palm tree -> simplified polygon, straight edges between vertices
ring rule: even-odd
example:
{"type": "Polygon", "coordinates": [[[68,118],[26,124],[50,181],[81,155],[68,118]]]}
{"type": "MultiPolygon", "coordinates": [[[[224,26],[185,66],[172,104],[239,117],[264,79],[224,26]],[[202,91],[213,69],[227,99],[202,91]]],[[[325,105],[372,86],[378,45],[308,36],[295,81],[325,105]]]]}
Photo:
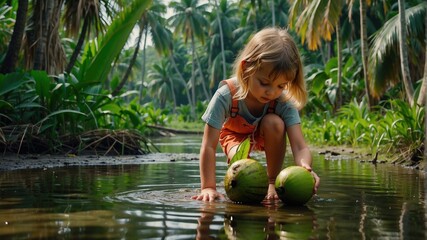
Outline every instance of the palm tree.
{"type": "Polygon", "coordinates": [[[276,25],[275,21],[276,23],[275,12],[275,1],[273,0],[271,0],[271,4],[272,20],[272,26],[275,26],[276,25]]]}
{"type": "MultiPolygon", "coordinates": [[[[233,47],[235,53],[236,52],[239,51],[246,43],[249,38],[256,32],[261,29],[272,25],[273,19],[271,10],[271,6],[268,1],[256,0],[252,1],[240,0],[237,6],[239,11],[237,15],[240,19],[240,26],[236,28],[233,31],[234,38],[232,43],[229,44],[233,47]]],[[[276,26],[278,21],[282,27],[283,26],[287,25],[287,16],[284,10],[288,8],[286,1],[279,0],[277,4],[275,2],[275,15],[278,13],[278,17],[273,17],[277,20],[274,20],[276,26]]]]}
{"type": "Polygon", "coordinates": [[[411,107],[414,103],[414,95],[413,97],[414,92],[410,74],[409,73],[409,65],[408,61],[407,42],[406,26],[405,10],[406,12],[405,5],[405,0],[398,0],[399,10],[399,44],[400,58],[402,78],[405,87],[406,95],[408,101],[411,107]]]}
{"type": "Polygon", "coordinates": [[[422,106],[423,103],[424,105],[425,114],[424,118],[425,128],[424,155],[424,161],[426,161],[427,163],[427,95],[427,46],[427,11],[426,9],[425,16],[425,40],[426,56],[425,54],[426,60],[425,58],[424,74],[423,83],[421,88],[420,93],[418,100],[418,105],[422,106]]]}
{"type": "Polygon", "coordinates": [[[272,7],[274,7],[274,9],[271,9],[272,15],[272,25],[275,26],[279,26],[283,27],[288,25],[289,19],[288,21],[289,5],[289,1],[283,0],[273,0],[272,3],[272,7]]]}
{"type": "MultiPolygon", "coordinates": [[[[427,101],[427,56],[427,7],[426,5],[425,18],[425,63],[424,68],[423,81],[420,90],[417,102],[418,105],[421,106],[426,105],[426,115],[427,113],[427,104],[424,102],[427,101]]],[[[427,154],[427,143],[425,146],[426,152],[427,154]]],[[[425,118],[426,125],[427,127],[427,118],[425,118]]],[[[427,128],[426,126],[426,130],[427,132],[427,128]]],[[[426,133],[426,137],[427,139],[427,135],[426,133]]]]}
{"type": "MultiPolygon", "coordinates": [[[[216,12],[216,19],[219,31],[220,37],[221,53],[222,61],[222,65],[223,79],[226,79],[226,63],[225,59],[224,40],[223,28],[222,26],[221,19],[222,15],[220,10],[221,10],[219,6],[218,5],[217,0],[213,0],[216,12]]],[[[227,1],[225,0],[220,2],[223,3],[227,4],[227,1]]]]}
{"type": "Polygon", "coordinates": [[[91,47],[95,49],[95,53],[93,57],[87,57],[84,62],[85,68],[81,69],[81,76],[77,88],[82,88],[92,84],[105,83],[108,78],[113,62],[119,55],[128,40],[131,33],[135,26],[151,3],[149,0],[134,0],[130,5],[125,7],[113,20],[106,32],[101,38],[88,44],[88,51],[91,51],[91,47]]]}
{"type": "Polygon", "coordinates": [[[64,26],[66,30],[66,34],[73,36],[78,36],[78,40],[73,52],[68,62],[65,72],[70,73],[82,49],[85,39],[89,37],[90,33],[93,32],[96,38],[100,32],[104,32],[106,26],[107,18],[111,16],[105,14],[108,13],[113,12],[114,6],[107,1],[91,0],[66,0],[64,5],[65,9],[65,12],[63,16],[64,26]],[[83,25],[81,28],[82,22],[83,20],[83,25]],[[105,9],[102,12],[101,9],[105,9]]]}
{"type": "Polygon", "coordinates": [[[259,27],[274,26],[286,26],[288,23],[289,1],[283,0],[270,0],[266,1],[258,1],[257,12],[256,11],[259,27]]]}
{"type": "Polygon", "coordinates": [[[226,79],[228,75],[227,66],[227,60],[232,60],[235,52],[233,48],[234,39],[233,30],[237,28],[239,23],[239,20],[237,16],[238,10],[237,5],[227,0],[221,0],[219,5],[216,7],[217,11],[213,12],[210,16],[211,27],[210,28],[208,46],[210,77],[210,81],[209,88],[212,89],[216,86],[219,81],[226,79]]]}
{"type": "Polygon", "coordinates": [[[240,0],[239,3],[239,8],[243,9],[242,14],[242,25],[245,26],[249,26],[254,30],[251,32],[255,32],[261,27],[263,26],[259,26],[259,17],[260,15],[256,13],[262,12],[261,11],[262,2],[261,0],[253,1],[240,0]]]}
{"type": "Polygon", "coordinates": [[[148,86],[151,93],[154,98],[160,100],[160,108],[164,108],[167,100],[172,100],[174,104],[173,112],[176,108],[176,99],[174,90],[174,86],[172,78],[170,74],[171,72],[170,66],[166,60],[163,60],[159,63],[153,64],[152,69],[149,73],[148,76],[150,80],[148,86]]]}
{"type": "Polygon", "coordinates": [[[188,103],[192,109],[191,110],[195,112],[195,103],[192,102],[191,96],[188,85],[183,76],[182,72],[178,66],[177,62],[174,57],[180,57],[185,56],[185,52],[186,52],[183,46],[183,44],[180,40],[182,39],[172,39],[172,33],[168,31],[168,34],[170,36],[166,39],[171,39],[167,54],[169,60],[172,65],[175,72],[178,77],[176,80],[183,88],[186,94],[188,103]]]}
{"type": "MultiPolygon", "coordinates": [[[[167,51],[168,41],[170,41],[166,36],[164,25],[165,25],[165,20],[163,16],[166,12],[166,6],[160,2],[155,1],[150,7],[143,15],[139,21],[138,25],[139,29],[137,40],[135,47],[134,53],[127,70],[124,76],[118,85],[113,91],[113,95],[117,95],[123,87],[127,81],[130,74],[135,63],[136,62],[142,40],[144,37],[143,49],[143,53],[142,74],[141,83],[145,81],[146,57],[146,48],[148,35],[150,34],[154,46],[157,52],[160,53],[167,51]]],[[[141,84],[140,94],[140,99],[142,99],[142,89],[144,85],[141,84]]]]}
{"type": "MultiPolygon", "coordinates": [[[[141,80],[140,99],[142,100],[142,94],[145,80],[146,64],[146,45],[147,35],[150,33],[151,41],[157,53],[160,55],[166,56],[169,60],[176,74],[171,77],[171,81],[175,81],[182,86],[186,94],[189,106],[192,106],[191,97],[187,84],[181,72],[178,67],[174,57],[174,52],[178,51],[181,55],[181,48],[182,44],[180,43],[179,39],[174,39],[170,30],[166,26],[166,19],[162,16],[166,11],[166,7],[163,3],[155,2],[153,4],[143,16],[141,19],[140,24],[144,24],[139,28],[144,30],[145,34],[144,41],[143,52],[142,75],[141,80]]],[[[171,85],[175,85],[172,82],[171,85]]]]}
{"type": "MultiPolygon", "coordinates": [[[[401,75],[401,67],[398,49],[399,49],[400,26],[400,13],[390,18],[373,36],[369,56],[369,61],[371,81],[370,87],[374,96],[378,97],[386,91],[390,85],[397,84],[402,80],[401,75]]],[[[418,64],[419,60],[416,56],[418,56],[420,49],[415,48],[422,45],[425,40],[425,37],[423,24],[424,20],[424,14],[427,8],[427,2],[421,0],[419,4],[405,9],[405,21],[408,26],[405,30],[407,37],[405,42],[411,44],[405,48],[409,50],[409,58],[403,58],[413,60],[410,64],[410,79],[420,79],[424,72],[424,68],[418,64]]],[[[411,94],[411,83],[408,90],[407,99],[411,94]]]]}
{"type": "MultiPolygon", "coordinates": [[[[171,26],[175,28],[175,34],[183,34],[185,44],[189,40],[191,41],[192,63],[191,89],[192,99],[192,114],[195,120],[195,109],[196,95],[195,91],[196,87],[195,74],[195,64],[198,60],[196,57],[195,38],[199,39],[203,45],[205,33],[204,30],[208,25],[206,20],[204,17],[204,13],[206,16],[206,10],[207,4],[199,4],[199,0],[183,0],[179,1],[172,1],[169,5],[176,13],[169,18],[171,26]]],[[[203,71],[200,66],[200,63],[198,63],[201,76],[201,81],[203,89],[206,99],[209,99],[210,97],[206,90],[205,83],[203,76],[203,71]]]]}
{"type": "Polygon", "coordinates": [[[336,27],[337,48],[338,54],[338,78],[337,97],[335,101],[335,106],[334,111],[338,110],[342,103],[341,92],[342,78],[341,74],[342,58],[341,54],[342,44],[340,33],[340,19],[343,3],[341,0],[337,1],[325,0],[315,0],[310,2],[302,0],[297,0],[292,2],[290,10],[290,27],[295,28],[297,32],[301,37],[302,44],[307,40],[307,45],[310,50],[317,50],[321,44],[321,39],[324,39],[328,41],[332,41],[332,33],[335,31],[333,27],[336,27]]]}
{"type": "MultiPolygon", "coordinates": [[[[367,15],[366,17],[367,4],[371,1],[363,0],[359,0],[360,18],[360,35],[362,62],[363,70],[363,74],[365,85],[365,94],[367,101],[368,109],[372,109],[373,104],[373,98],[370,89],[370,83],[368,71],[368,62],[369,48],[368,44],[367,25],[367,15]]],[[[354,0],[350,0],[349,3],[349,9],[352,9],[353,3],[354,5],[354,0]]],[[[351,10],[349,13],[349,17],[351,20],[351,10]]]]}
{"type": "Polygon", "coordinates": [[[26,66],[29,69],[40,70],[44,70],[50,74],[62,73],[66,62],[65,53],[61,43],[61,39],[59,35],[59,28],[61,12],[63,5],[63,0],[54,1],[52,0],[35,0],[32,9],[32,16],[29,18],[27,26],[31,26],[26,33],[26,38],[24,42],[26,66]]]}
{"type": "MultiPolygon", "coordinates": [[[[112,90],[111,95],[113,96],[117,96],[126,83],[130,76],[131,76],[133,67],[134,67],[137,62],[137,57],[139,52],[140,46],[140,44],[142,37],[143,30],[140,30],[137,38],[137,42],[135,45],[132,56],[129,60],[129,62],[127,65],[125,72],[123,76],[115,88],[112,90]]],[[[145,65],[144,65],[142,73],[142,78],[144,77],[145,65]]],[[[145,43],[144,41],[144,45],[145,47],[145,43]]],[[[145,58],[145,53],[144,56],[145,58]]]]}
{"type": "Polygon", "coordinates": [[[28,0],[18,0],[18,7],[17,12],[16,19],[13,32],[8,48],[7,52],[0,69],[0,73],[9,73],[14,71],[19,54],[25,30],[26,21],[28,8],[28,0]]]}

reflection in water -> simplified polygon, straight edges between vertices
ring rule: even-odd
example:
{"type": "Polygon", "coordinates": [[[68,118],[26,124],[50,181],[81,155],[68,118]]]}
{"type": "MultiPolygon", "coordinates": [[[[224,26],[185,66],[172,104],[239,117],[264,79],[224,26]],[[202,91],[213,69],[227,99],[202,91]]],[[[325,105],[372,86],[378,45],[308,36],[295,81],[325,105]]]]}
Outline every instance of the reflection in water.
{"type": "Polygon", "coordinates": [[[152,143],[163,153],[199,153],[201,144],[201,136],[195,135],[197,136],[189,135],[177,135],[179,136],[165,137],[160,137],[151,139],[152,143]]]}
{"type": "Polygon", "coordinates": [[[280,204],[272,204],[264,203],[264,205],[255,206],[241,205],[228,202],[221,205],[217,203],[206,203],[204,207],[200,210],[201,214],[198,222],[197,233],[197,239],[206,239],[210,234],[211,225],[213,224],[214,216],[220,212],[224,211],[223,223],[223,227],[221,236],[225,235],[226,239],[307,239],[311,236],[316,225],[314,213],[307,206],[295,207],[284,206],[280,204]]]}
{"type": "MultiPolygon", "coordinates": [[[[210,203],[195,201],[190,199],[199,189],[199,166],[197,160],[180,160],[173,162],[149,162],[139,165],[76,167],[23,170],[0,172],[0,239],[170,239],[258,239],[427,239],[426,212],[424,174],[417,171],[386,165],[373,165],[350,160],[326,160],[314,154],[314,167],[322,180],[317,196],[310,200],[305,207],[292,208],[279,202],[254,205],[241,205],[225,201],[210,203]]],[[[220,192],[224,192],[222,180],[226,170],[226,161],[217,160],[217,187],[220,192]]],[[[286,165],[292,162],[287,158],[286,165]]]]}
{"type": "Polygon", "coordinates": [[[0,232],[2,236],[24,237],[27,239],[40,239],[58,235],[65,237],[70,236],[71,232],[80,231],[84,229],[80,234],[73,234],[74,237],[96,238],[113,237],[118,237],[122,234],[118,234],[117,222],[114,218],[114,213],[110,211],[99,210],[71,213],[52,213],[46,212],[46,209],[10,209],[0,211],[0,232]],[[97,228],[102,229],[106,228],[110,228],[109,232],[97,231],[97,228]]]}

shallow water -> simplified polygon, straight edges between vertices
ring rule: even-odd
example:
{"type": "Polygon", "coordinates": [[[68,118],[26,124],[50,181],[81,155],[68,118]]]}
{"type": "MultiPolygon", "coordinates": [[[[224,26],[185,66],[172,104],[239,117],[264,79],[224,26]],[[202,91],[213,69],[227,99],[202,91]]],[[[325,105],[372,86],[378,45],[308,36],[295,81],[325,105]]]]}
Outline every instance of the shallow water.
{"type": "MultiPolygon", "coordinates": [[[[321,185],[317,195],[312,198],[304,207],[291,207],[280,204],[239,205],[226,201],[207,203],[190,200],[191,196],[197,193],[199,185],[198,159],[165,162],[148,162],[138,165],[94,166],[17,170],[0,172],[0,239],[198,239],[362,239],[426,239],[426,190],[424,174],[418,171],[389,165],[374,165],[353,160],[325,160],[323,156],[314,153],[314,168],[321,178],[321,185]]],[[[167,139],[155,139],[155,143],[162,151],[185,152],[196,152],[200,144],[200,137],[180,136],[168,139],[171,144],[167,144],[167,139]]],[[[226,168],[225,159],[220,156],[217,162],[217,175],[218,189],[224,193],[222,182],[226,168]]],[[[292,164],[290,159],[286,159],[286,165],[292,164]]]]}

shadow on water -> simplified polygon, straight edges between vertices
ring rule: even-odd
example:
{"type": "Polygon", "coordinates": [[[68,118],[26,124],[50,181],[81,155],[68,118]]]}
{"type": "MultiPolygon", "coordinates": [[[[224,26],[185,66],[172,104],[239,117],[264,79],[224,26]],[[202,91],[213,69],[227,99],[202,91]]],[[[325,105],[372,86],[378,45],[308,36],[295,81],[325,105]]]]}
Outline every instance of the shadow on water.
{"type": "MultiPolygon", "coordinates": [[[[326,160],[321,156],[314,153],[314,168],[321,178],[321,186],[317,194],[304,207],[290,207],[279,202],[254,205],[242,205],[224,201],[207,203],[191,200],[191,196],[196,195],[200,186],[197,159],[168,162],[156,161],[135,165],[78,166],[57,168],[29,169],[0,172],[0,239],[222,239],[400,239],[426,239],[426,210],[424,174],[415,170],[386,165],[374,165],[353,160],[326,160]]],[[[187,152],[194,153],[200,145],[200,137],[169,138],[170,145],[163,139],[159,140],[157,145],[166,152],[187,152]]],[[[226,169],[225,159],[220,156],[217,162],[217,188],[224,193],[223,180],[226,169]]],[[[285,165],[291,164],[291,159],[285,159],[285,165]]],[[[265,164],[265,158],[259,160],[265,164]]]]}

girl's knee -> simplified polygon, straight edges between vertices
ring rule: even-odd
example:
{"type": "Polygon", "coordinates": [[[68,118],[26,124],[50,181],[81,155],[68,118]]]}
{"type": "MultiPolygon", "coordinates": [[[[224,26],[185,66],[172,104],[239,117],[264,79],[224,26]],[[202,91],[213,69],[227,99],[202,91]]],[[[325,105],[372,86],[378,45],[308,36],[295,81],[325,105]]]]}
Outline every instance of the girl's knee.
{"type": "Polygon", "coordinates": [[[277,133],[281,133],[284,134],[285,130],[285,125],[283,119],[279,116],[275,114],[268,114],[264,116],[261,122],[261,128],[264,133],[272,131],[273,132],[277,134],[277,133]]]}

